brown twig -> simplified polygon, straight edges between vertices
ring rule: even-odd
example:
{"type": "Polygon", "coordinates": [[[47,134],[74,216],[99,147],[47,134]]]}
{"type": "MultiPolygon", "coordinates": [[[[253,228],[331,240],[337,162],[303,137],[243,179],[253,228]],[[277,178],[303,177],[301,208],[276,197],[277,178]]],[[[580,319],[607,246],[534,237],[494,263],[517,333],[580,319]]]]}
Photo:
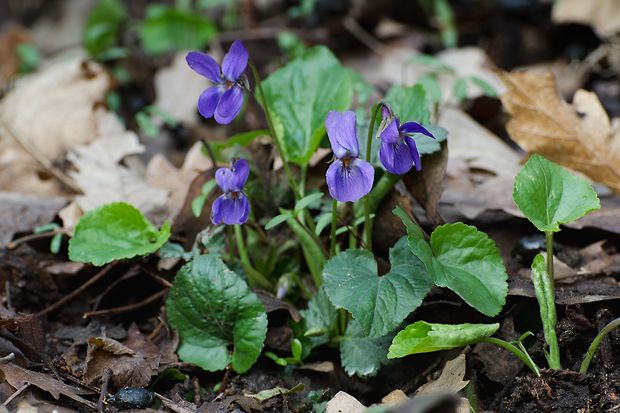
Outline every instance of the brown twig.
{"type": "Polygon", "coordinates": [[[220,388],[218,393],[223,395],[225,391],[228,386],[232,369],[230,364],[226,367],[225,372],[223,378],[221,382],[220,388]]]}
{"type": "Polygon", "coordinates": [[[67,235],[67,231],[63,228],[41,233],[36,233],[24,236],[15,240],[11,241],[7,246],[8,249],[12,249],[16,248],[19,244],[30,241],[35,240],[42,239],[55,236],[55,235],[60,234],[67,235]]]}
{"type": "Polygon", "coordinates": [[[92,310],[94,311],[98,309],[101,302],[106,295],[114,288],[119,284],[126,280],[131,278],[139,274],[136,267],[131,267],[129,271],[119,278],[118,278],[106,287],[103,292],[99,294],[99,295],[95,300],[92,310]]]}
{"type": "Polygon", "coordinates": [[[48,314],[54,311],[79,295],[95,283],[106,275],[114,265],[112,262],[102,269],[82,285],[72,292],[65,296],[61,299],[55,303],[46,308],[37,314],[37,316],[40,316],[48,314]]]}
{"type": "Polygon", "coordinates": [[[106,398],[108,391],[109,382],[112,374],[111,368],[107,367],[103,370],[102,383],[99,399],[97,405],[97,412],[102,413],[104,410],[104,402],[106,398]]]}
{"type": "Polygon", "coordinates": [[[18,389],[9,397],[3,402],[3,406],[5,407],[9,405],[12,401],[27,389],[30,385],[30,383],[26,383],[18,389]]]}
{"type": "Polygon", "coordinates": [[[147,305],[161,298],[167,294],[168,290],[169,289],[165,289],[139,302],[123,306],[113,308],[94,311],[87,312],[82,315],[84,319],[96,316],[119,314],[132,311],[147,305]]]}
{"type": "Polygon", "coordinates": [[[0,119],[0,127],[5,131],[7,135],[20,145],[31,157],[52,175],[68,188],[78,194],[82,194],[82,190],[78,187],[70,177],[53,165],[51,161],[42,154],[39,151],[32,143],[20,137],[12,131],[3,119],[0,119]]]}
{"type": "Polygon", "coordinates": [[[347,15],[342,21],[344,28],[346,29],[363,44],[376,54],[383,57],[386,53],[386,47],[379,41],[361,26],[353,17],[347,15]]]}
{"type": "Polygon", "coordinates": [[[172,283],[149,269],[143,266],[144,267],[141,267],[143,271],[161,285],[167,288],[168,288],[172,287],[172,283]]]}

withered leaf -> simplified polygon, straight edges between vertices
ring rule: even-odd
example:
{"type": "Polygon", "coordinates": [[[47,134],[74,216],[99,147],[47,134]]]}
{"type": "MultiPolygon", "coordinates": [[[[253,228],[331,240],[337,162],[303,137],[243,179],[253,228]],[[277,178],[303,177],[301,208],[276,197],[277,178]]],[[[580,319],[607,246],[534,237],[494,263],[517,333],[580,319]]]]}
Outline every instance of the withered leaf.
{"type": "Polygon", "coordinates": [[[463,389],[469,382],[468,380],[463,380],[466,371],[465,354],[461,354],[454,359],[447,362],[442,371],[438,379],[427,383],[421,386],[416,392],[416,396],[426,395],[434,393],[455,393],[463,389]]]}
{"type": "Polygon", "coordinates": [[[500,77],[509,89],[500,99],[512,118],[507,125],[507,129],[512,139],[528,151],[538,153],[555,162],[583,173],[592,179],[606,185],[616,193],[620,193],[620,130],[613,129],[609,118],[596,95],[581,89],[575,93],[572,105],[559,98],[553,74],[546,72],[520,71],[522,72],[501,73],[500,77]]]}
{"type": "Polygon", "coordinates": [[[113,371],[111,378],[116,387],[143,387],[149,384],[151,376],[156,372],[159,366],[161,355],[159,349],[147,338],[140,333],[136,325],[132,324],[128,331],[128,337],[123,344],[110,338],[94,337],[89,338],[84,379],[87,383],[96,383],[102,376],[105,368],[109,368],[113,371]]]}
{"type": "Polygon", "coordinates": [[[444,141],[441,145],[441,150],[432,154],[424,156],[422,160],[423,167],[421,171],[417,171],[403,175],[403,180],[407,189],[414,197],[418,203],[424,207],[427,219],[435,225],[441,224],[443,220],[437,210],[438,204],[444,189],[443,183],[448,161],[448,149],[447,142],[444,141]]]}
{"type": "Polygon", "coordinates": [[[77,395],[78,389],[63,383],[52,377],[45,374],[28,370],[18,366],[13,363],[1,363],[0,368],[7,382],[13,387],[18,389],[28,383],[50,393],[54,398],[58,400],[61,394],[74,400],[79,403],[89,407],[94,410],[97,405],[77,395]]]}

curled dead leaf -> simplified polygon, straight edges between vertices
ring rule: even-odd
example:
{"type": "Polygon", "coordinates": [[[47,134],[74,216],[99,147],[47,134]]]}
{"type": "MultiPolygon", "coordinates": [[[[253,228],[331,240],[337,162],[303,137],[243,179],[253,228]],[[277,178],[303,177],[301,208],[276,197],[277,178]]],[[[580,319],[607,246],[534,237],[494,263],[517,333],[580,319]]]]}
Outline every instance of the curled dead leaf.
{"type": "Polygon", "coordinates": [[[499,74],[509,90],[500,98],[511,118],[507,125],[507,129],[512,139],[528,151],[538,153],[559,164],[583,173],[592,179],[605,185],[620,194],[620,129],[613,128],[609,118],[596,95],[584,90],[578,90],[574,96],[572,106],[559,98],[553,76],[550,72],[540,73],[521,71],[499,74]]]}
{"type": "Polygon", "coordinates": [[[128,337],[123,344],[111,338],[97,337],[89,337],[84,380],[89,383],[94,383],[101,379],[105,368],[110,368],[112,372],[111,379],[117,388],[126,387],[143,387],[149,384],[151,376],[157,371],[161,357],[158,347],[140,333],[136,325],[132,324],[128,331],[128,337]]]}

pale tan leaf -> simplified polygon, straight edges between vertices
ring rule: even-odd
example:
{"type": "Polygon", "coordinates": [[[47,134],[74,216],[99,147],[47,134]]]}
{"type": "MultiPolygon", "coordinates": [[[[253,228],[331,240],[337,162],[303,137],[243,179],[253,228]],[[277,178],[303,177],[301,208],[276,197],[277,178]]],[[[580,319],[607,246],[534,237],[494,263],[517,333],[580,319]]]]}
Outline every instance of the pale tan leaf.
{"type": "Polygon", "coordinates": [[[169,195],[167,202],[168,218],[172,218],[176,216],[181,209],[188,192],[191,183],[197,175],[213,167],[212,161],[202,153],[202,143],[196,142],[192,147],[187,154],[181,168],[177,168],[173,165],[161,154],[156,154],[149,162],[146,168],[145,179],[150,186],[167,191],[169,195]]]}
{"type": "Polygon", "coordinates": [[[461,354],[454,359],[447,362],[442,371],[438,379],[427,383],[418,388],[415,394],[416,396],[427,395],[435,393],[456,393],[464,388],[469,382],[468,380],[463,380],[465,373],[466,367],[464,354],[461,354]]]}
{"type": "Polygon", "coordinates": [[[113,113],[101,110],[97,110],[98,128],[97,134],[100,138],[84,146],[76,147],[66,156],[77,169],[70,174],[84,194],[76,197],[76,201],[81,210],[85,212],[103,204],[115,201],[122,201],[130,203],[140,210],[157,224],[162,222],[161,216],[165,215],[168,192],[148,184],[140,172],[120,164],[121,160],[128,156],[143,152],[144,148],[138,141],[136,134],[125,129],[113,113]]]}
{"type": "Polygon", "coordinates": [[[97,130],[98,122],[94,115],[93,109],[97,103],[102,101],[111,83],[109,77],[101,66],[92,62],[83,62],[74,59],[49,64],[38,72],[20,79],[12,90],[0,103],[0,185],[3,190],[49,196],[64,194],[55,180],[44,177],[50,172],[42,167],[42,159],[49,164],[62,160],[67,150],[77,145],[83,145],[97,138],[97,130]]]}
{"type": "Polygon", "coordinates": [[[572,106],[558,97],[553,76],[549,73],[534,73],[523,71],[499,74],[509,90],[502,97],[502,101],[511,118],[506,126],[511,138],[528,151],[538,153],[557,163],[583,173],[592,179],[606,185],[616,193],[620,193],[620,134],[612,129],[611,122],[594,93],[581,90],[576,92],[572,106]]]}
{"type": "Polygon", "coordinates": [[[326,409],[326,413],[363,413],[367,408],[362,404],[355,398],[347,393],[343,391],[339,391],[327,404],[326,409]]]}

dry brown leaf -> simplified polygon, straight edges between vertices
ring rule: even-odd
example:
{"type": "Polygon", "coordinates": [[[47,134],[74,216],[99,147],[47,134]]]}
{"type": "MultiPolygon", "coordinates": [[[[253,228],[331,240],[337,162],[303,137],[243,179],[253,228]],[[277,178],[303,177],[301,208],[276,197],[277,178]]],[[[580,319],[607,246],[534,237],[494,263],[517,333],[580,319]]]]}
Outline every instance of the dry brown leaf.
{"type": "Polygon", "coordinates": [[[553,4],[552,15],[552,21],[559,23],[581,23],[591,25],[600,36],[605,37],[609,37],[620,31],[620,5],[617,0],[558,0],[553,4]]]}
{"type": "Polygon", "coordinates": [[[467,380],[463,380],[466,368],[465,358],[465,354],[461,354],[454,359],[447,362],[446,363],[438,379],[427,383],[418,388],[415,394],[417,396],[428,395],[435,393],[456,393],[464,388],[470,382],[467,380]]]}
{"type": "Polygon", "coordinates": [[[463,215],[469,219],[474,219],[487,210],[502,210],[512,215],[521,216],[512,199],[512,189],[513,181],[520,168],[520,156],[499,138],[481,125],[460,109],[446,108],[441,112],[438,123],[442,127],[451,132],[448,141],[449,154],[445,184],[446,190],[442,193],[441,204],[451,204],[463,215]]]}
{"type": "Polygon", "coordinates": [[[64,206],[67,201],[66,199],[58,197],[45,198],[8,192],[0,192],[0,248],[4,247],[12,240],[15,233],[29,231],[38,226],[46,224],[52,221],[57,212],[64,206]]]}
{"type": "Polygon", "coordinates": [[[159,349],[149,340],[141,334],[134,323],[128,331],[128,337],[123,344],[110,338],[94,337],[89,338],[84,380],[89,383],[96,383],[102,376],[105,368],[110,368],[112,372],[112,380],[117,387],[142,387],[149,384],[151,376],[156,373],[159,366],[161,355],[159,349]]]}
{"type": "Polygon", "coordinates": [[[444,189],[443,183],[446,172],[448,160],[448,147],[446,142],[442,142],[440,151],[429,155],[425,155],[422,159],[422,171],[414,171],[403,176],[403,181],[406,188],[413,196],[419,204],[423,206],[427,219],[434,225],[440,225],[443,221],[437,210],[438,204],[444,189]]]}
{"type": "Polygon", "coordinates": [[[158,224],[162,222],[166,215],[167,191],[148,184],[145,179],[139,172],[120,164],[125,157],[143,152],[144,148],[138,141],[136,134],[130,131],[126,130],[114,114],[103,110],[97,110],[98,128],[97,133],[98,139],[87,145],[74,147],[67,157],[78,170],[70,173],[78,187],[83,191],[83,195],[78,196],[75,201],[84,213],[100,205],[115,201],[124,201],[133,205],[158,224]]]}
{"type": "Polygon", "coordinates": [[[363,413],[367,408],[362,404],[355,398],[347,393],[343,391],[339,391],[327,404],[326,409],[326,413],[363,413]]]}
{"type": "Polygon", "coordinates": [[[0,368],[7,382],[17,390],[28,383],[50,393],[54,398],[58,400],[61,394],[75,401],[92,409],[96,408],[95,404],[81,397],[77,394],[79,390],[71,386],[65,384],[52,377],[45,374],[31,371],[18,366],[13,363],[1,363],[0,368]]]}
{"type": "Polygon", "coordinates": [[[212,163],[210,159],[204,156],[202,152],[202,143],[196,142],[188,152],[181,168],[177,168],[173,165],[161,154],[157,154],[151,159],[146,168],[145,177],[146,183],[155,188],[159,188],[170,193],[167,203],[167,218],[172,219],[178,214],[182,207],[191,183],[197,175],[212,168],[212,163]]]}
{"type": "Polygon", "coordinates": [[[0,102],[0,122],[4,127],[0,129],[0,188],[10,191],[50,196],[63,193],[54,180],[45,178],[49,173],[31,156],[34,151],[39,157],[52,162],[62,160],[66,151],[76,145],[85,144],[97,138],[97,120],[93,115],[93,109],[96,103],[102,101],[105,93],[110,86],[110,80],[104,69],[99,65],[92,62],[84,63],[77,60],[70,60],[51,64],[38,72],[20,79],[13,90],[0,102]],[[30,152],[26,151],[23,146],[28,147],[30,152]]]}
{"type": "Polygon", "coordinates": [[[387,395],[382,398],[381,401],[383,404],[390,405],[397,405],[407,401],[410,400],[408,396],[401,390],[400,389],[396,389],[391,392],[387,395]]]}
{"type": "Polygon", "coordinates": [[[528,151],[538,153],[557,163],[583,173],[592,179],[606,185],[616,193],[620,193],[620,131],[613,129],[610,120],[595,93],[579,90],[575,94],[572,105],[561,100],[557,93],[554,79],[551,73],[534,73],[522,71],[499,74],[509,90],[502,97],[502,101],[511,118],[507,125],[507,129],[512,139],[528,151]]]}

